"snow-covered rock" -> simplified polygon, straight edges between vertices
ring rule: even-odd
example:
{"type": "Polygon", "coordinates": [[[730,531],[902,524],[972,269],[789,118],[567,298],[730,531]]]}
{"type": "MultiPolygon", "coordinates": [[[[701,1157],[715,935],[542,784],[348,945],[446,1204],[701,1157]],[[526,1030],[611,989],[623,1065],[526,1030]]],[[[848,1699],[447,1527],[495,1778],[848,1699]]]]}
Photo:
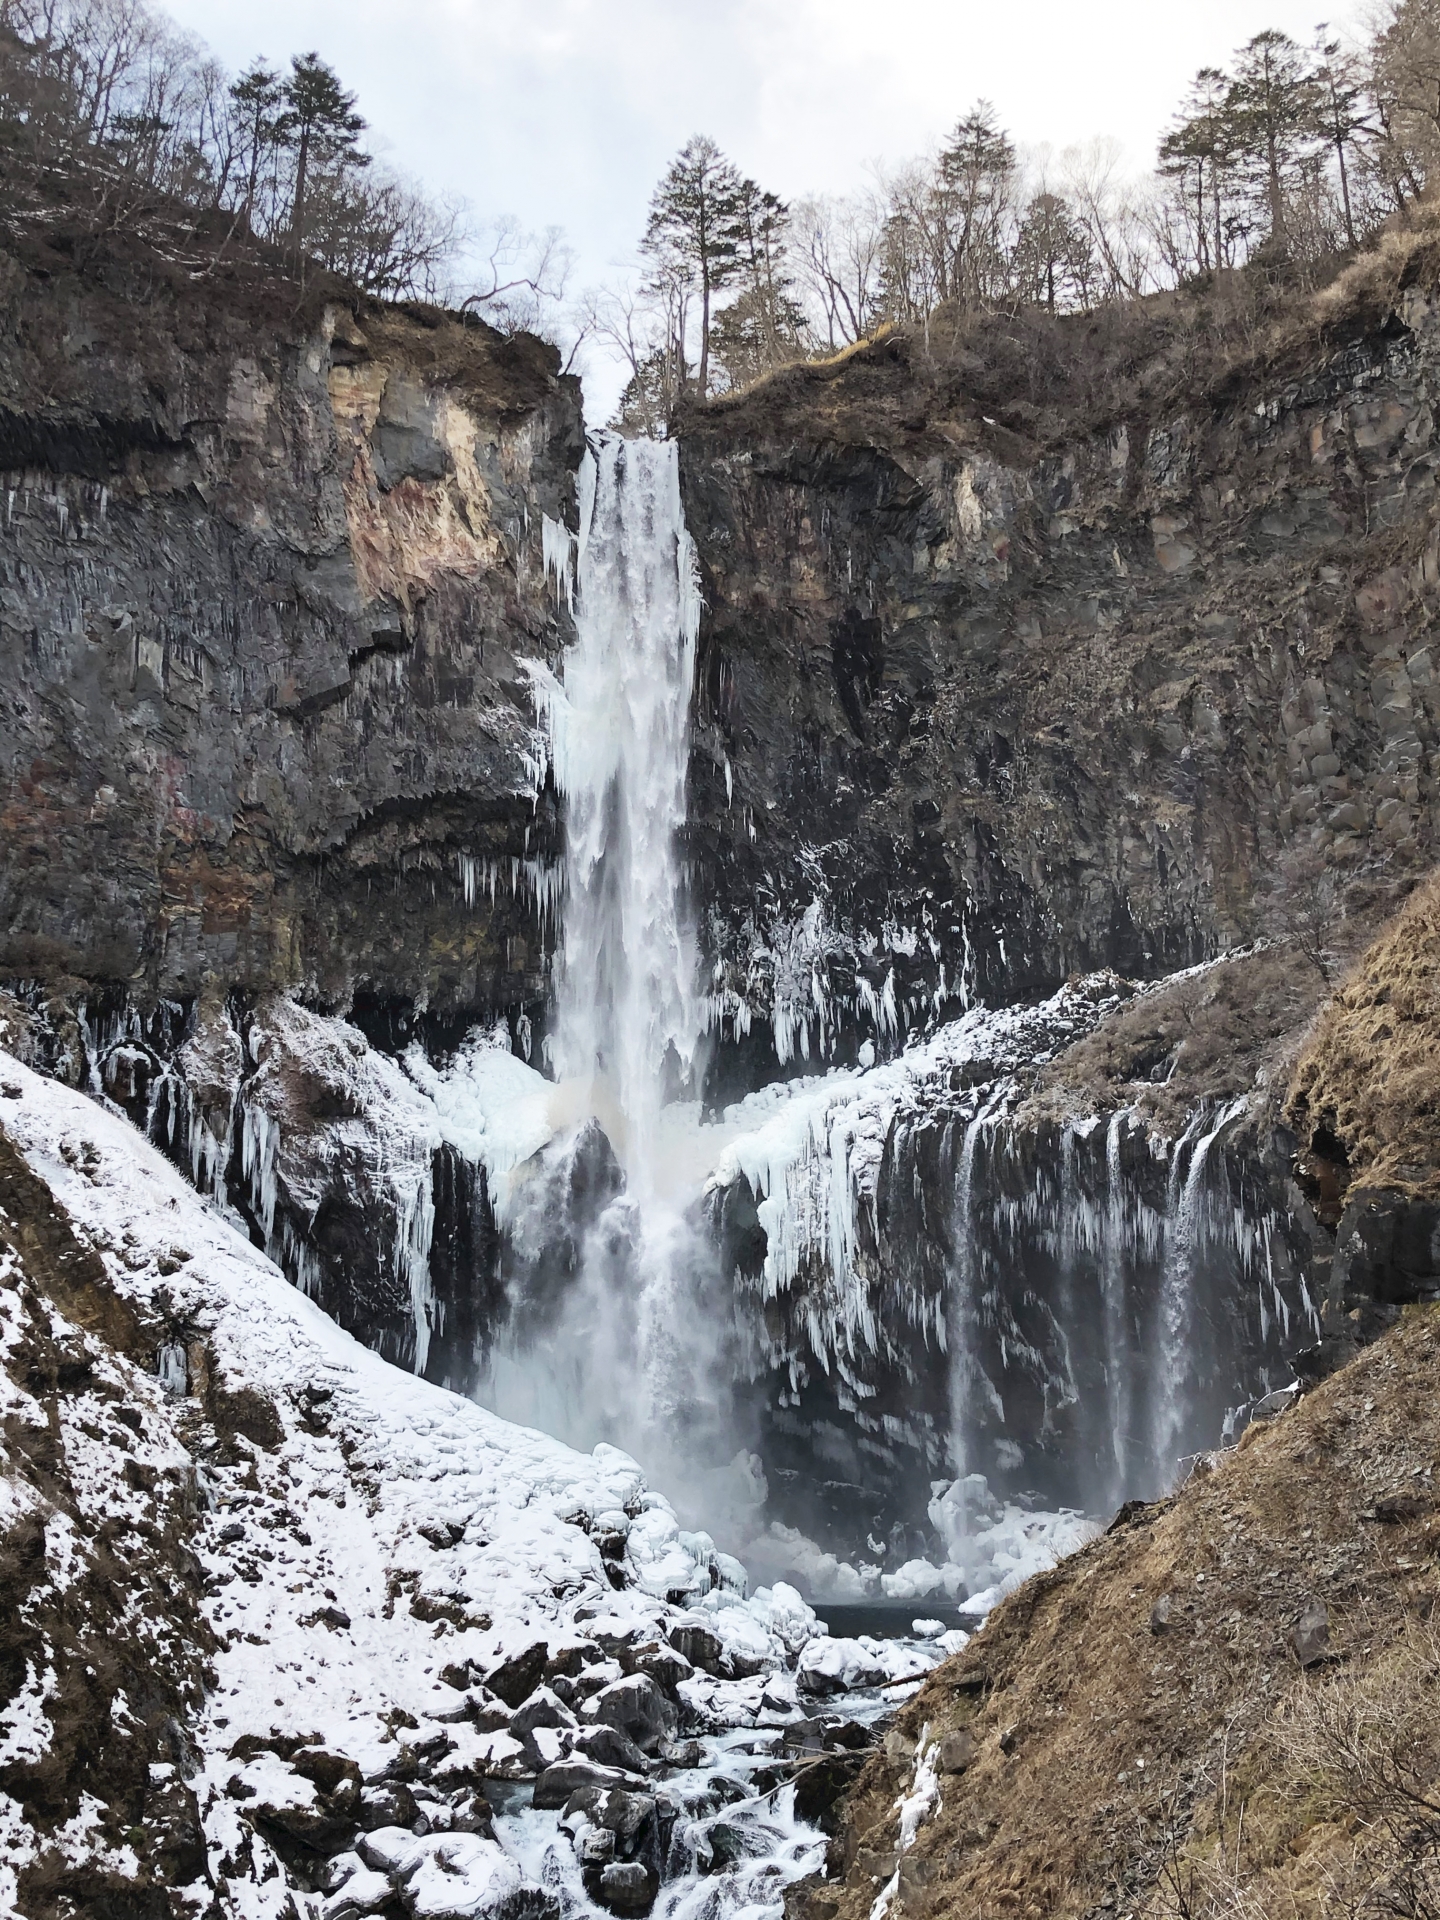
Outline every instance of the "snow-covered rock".
{"type": "MultiPolygon", "coordinates": [[[[631,1460],[608,1446],[584,1455],[392,1367],[342,1332],[116,1113],[0,1055],[4,1126],[136,1331],[131,1359],[111,1362],[118,1383],[143,1395],[153,1458],[135,1477],[168,1472],[194,1488],[193,1535],[214,1672],[184,1734],[211,1875],[243,1890],[243,1910],[255,1920],[287,1910],[292,1878],[249,1812],[264,1806],[275,1825],[340,1831],[365,1785],[418,1774],[449,1821],[476,1779],[533,1770],[520,1739],[469,1725],[471,1678],[538,1644],[558,1675],[613,1644],[661,1643],[687,1615],[662,1596],[673,1570],[710,1568],[712,1543],[686,1534],[631,1460]],[[628,1584],[618,1591],[591,1535],[599,1515],[627,1517],[628,1584]],[[313,1748],[337,1757],[338,1772],[302,1760],[313,1748]],[[168,1354],[170,1392],[151,1374],[168,1354]]],[[[417,1914],[492,1911],[519,1886],[505,1855],[478,1834],[448,1833],[425,1842],[406,1834],[405,1899],[417,1914]]],[[[797,1594],[748,1600],[719,1584],[696,1596],[732,1660],[779,1669],[819,1624],[797,1594]]],[[[43,1748],[49,1738],[44,1657],[35,1661],[35,1712],[8,1738],[43,1748]]],[[[0,1480],[11,1514],[44,1510],[33,1487],[12,1473],[0,1480]]],[[[376,1871],[374,1835],[361,1842],[367,1871],[376,1871]]]]}

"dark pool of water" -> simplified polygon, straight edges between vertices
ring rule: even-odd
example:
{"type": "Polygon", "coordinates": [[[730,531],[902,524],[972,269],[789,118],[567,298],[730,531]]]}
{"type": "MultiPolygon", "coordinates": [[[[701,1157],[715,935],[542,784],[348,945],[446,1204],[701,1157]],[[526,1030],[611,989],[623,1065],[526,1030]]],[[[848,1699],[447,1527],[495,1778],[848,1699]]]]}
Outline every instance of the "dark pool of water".
{"type": "Polygon", "coordinates": [[[911,1602],[900,1605],[892,1603],[838,1603],[817,1599],[811,1603],[834,1637],[914,1638],[912,1622],[918,1619],[940,1621],[945,1628],[974,1631],[978,1621],[953,1603],[911,1602]]]}

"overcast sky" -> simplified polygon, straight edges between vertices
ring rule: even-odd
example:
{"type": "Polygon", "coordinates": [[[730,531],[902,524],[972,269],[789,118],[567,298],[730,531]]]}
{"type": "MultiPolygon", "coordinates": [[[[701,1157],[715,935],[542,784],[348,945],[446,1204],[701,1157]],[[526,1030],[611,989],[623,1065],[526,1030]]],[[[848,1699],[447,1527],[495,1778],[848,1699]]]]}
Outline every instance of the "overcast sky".
{"type": "MultiPolygon", "coordinates": [[[[533,227],[562,226],[577,254],[575,286],[601,282],[632,256],[654,180],[691,132],[710,133],[743,169],[786,198],[858,185],[870,160],[898,161],[932,146],[978,96],[990,98],[1018,142],[1059,147],[1106,133],[1121,139],[1138,171],[1151,165],[1156,140],[1197,67],[1223,63],[1240,42],[1272,25],[1307,41],[1325,10],[1319,0],[961,0],[170,0],[168,10],[235,68],[262,53],[275,64],[313,47],[335,66],[371,124],[372,140],[391,163],[468,202],[477,218],[511,214],[533,227]]],[[[1328,17],[1344,23],[1352,9],[1335,7],[1328,17]]]]}

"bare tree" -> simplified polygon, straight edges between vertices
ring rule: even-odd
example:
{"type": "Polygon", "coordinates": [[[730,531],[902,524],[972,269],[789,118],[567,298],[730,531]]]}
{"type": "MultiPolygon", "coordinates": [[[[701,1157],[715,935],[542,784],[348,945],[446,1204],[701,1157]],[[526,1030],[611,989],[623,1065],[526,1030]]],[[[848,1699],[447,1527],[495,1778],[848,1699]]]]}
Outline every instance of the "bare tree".
{"type": "Polygon", "coordinates": [[[883,194],[873,186],[846,197],[812,198],[796,204],[793,216],[795,273],[813,334],[832,352],[869,335],[880,321],[882,310],[882,272],[888,211],[883,194]]]}
{"type": "Polygon", "coordinates": [[[1059,160],[1058,183],[1072,210],[1072,216],[1087,237],[1100,272],[1103,298],[1111,301],[1132,300],[1151,290],[1158,283],[1155,239],[1148,218],[1146,183],[1132,181],[1124,171],[1123,149],[1112,139],[1096,139],[1082,146],[1067,148],[1059,160]]]}

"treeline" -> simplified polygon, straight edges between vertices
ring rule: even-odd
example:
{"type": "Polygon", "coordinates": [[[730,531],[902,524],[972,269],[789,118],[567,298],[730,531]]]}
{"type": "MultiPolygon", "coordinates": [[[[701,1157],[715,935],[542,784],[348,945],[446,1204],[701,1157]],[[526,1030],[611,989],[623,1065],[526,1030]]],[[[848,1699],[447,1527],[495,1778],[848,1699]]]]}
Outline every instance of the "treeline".
{"type": "Polygon", "coordinates": [[[210,250],[261,248],[301,277],[317,264],[376,294],[432,296],[461,238],[459,216],[375,162],[361,143],[366,124],[331,67],[313,53],[295,58],[283,73],[260,61],[233,78],[195,41],[141,0],[0,0],[0,217],[13,228],[64,221],[99,234],[172,228],[190,216],[194,238],[210,250]]]}
{"type": "Polygon", "coordinates": [[[1440,179],[1440,0],[1391,0],[1360,43],[1348,46],[1321,31],[1309,48],[1274,30],[1255,35],[1226,68],[1202,69],[1161,142],[1153,175],[1127,178],[1116,145],[1101,140],[1059,156],[1021,154],[986,102],[966,113],[938,154],[880,174],[864,192],[787,204],[741,173],[707,138],[691,139],[656,188],[641,249],[642,272],[631,286],[590,295],[582,324],[622,356],[630,373],[620,418],[636,428],[660,426],[684,397],[743,387],[770,367],[838,351],[888,323],[920,327],[941,308],[961,314],[1093,310],[1240,267],[1261,283],[1312,287],[1440,179]]]}

